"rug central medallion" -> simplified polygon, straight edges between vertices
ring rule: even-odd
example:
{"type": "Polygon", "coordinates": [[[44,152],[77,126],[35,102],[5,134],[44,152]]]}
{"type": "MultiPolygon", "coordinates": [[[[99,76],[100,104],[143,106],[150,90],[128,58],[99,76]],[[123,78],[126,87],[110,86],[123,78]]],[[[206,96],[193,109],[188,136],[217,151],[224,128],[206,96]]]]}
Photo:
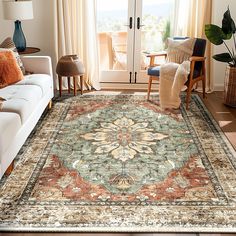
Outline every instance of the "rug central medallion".
{"type": "Polygon", "coordinates": [[[153,129],[148,128],[148,122],[139,123],[135,123],[132,119],[125,118],[127,117],[123,117],[114,121],[114,123],[101,123],[101,128],[97,129],[92,133],[88,133],[84,135],[81,135],[81,137],[87,140],[95,140],[91,144],[98,146],[94,153],[110,153],[116,159],[124,162],[135,157],[137,153],[142,153],[149,154],[154,153],[150,146],[155,145],[157,140],[161,140],[169,136],[167,135],[155,132],[153,129]]]}
{"type": "Polygon", "coordinates": [[[70,105],[53,143],[51,145],[46,162],[30,199],[47,199],[53,198],[90,202],[124,202],[128,203],[135,202],[147,202],[172,201],[177,198],[186,200],[197,197],[206,200],[216,197],[216,192],[210,182],[208,174],[199,155],[197,146],[194,140],[194,133],[190,132],[185,122],[180,114],[166,114],[147,102],[135,102],[103,100],[98,103],[92,102],[86,102],[86,106],[79,104],[70,105]],[[198,172],[197,180],[193,181],[192,177],[198,172]]]}

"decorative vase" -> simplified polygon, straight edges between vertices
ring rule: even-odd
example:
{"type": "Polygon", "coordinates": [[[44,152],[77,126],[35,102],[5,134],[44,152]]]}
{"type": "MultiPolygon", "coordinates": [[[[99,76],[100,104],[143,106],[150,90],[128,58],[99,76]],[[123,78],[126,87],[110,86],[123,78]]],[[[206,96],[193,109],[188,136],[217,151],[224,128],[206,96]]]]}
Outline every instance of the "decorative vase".
{"type": "Polygon", "coordinates": [[[233,67],[227,66],[225,76],[224,96],[224,104],[228,106],[235,107],[236,107],[236,67],[233,67]]]}
{"type": "Polygon", "coordinates": [[[14,31],[13,40],[18,51],[19,52],[25,51],[26,47],[26,40],[23,32],[21,27],[21,23],[18,19],[16,22],[15,20],[15,29],[14,31]]]}

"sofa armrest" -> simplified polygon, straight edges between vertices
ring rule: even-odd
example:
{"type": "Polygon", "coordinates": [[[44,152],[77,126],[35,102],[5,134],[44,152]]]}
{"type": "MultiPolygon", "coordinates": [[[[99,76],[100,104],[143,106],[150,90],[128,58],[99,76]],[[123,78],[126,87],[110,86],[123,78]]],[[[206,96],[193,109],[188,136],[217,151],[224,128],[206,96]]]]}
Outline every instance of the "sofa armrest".
{"type": "Polygon", "coordinates": [[[25,70],[31,72],[39,74],[47,74],[51,76],[53,78],[52,68],[52,64],[51,59],[49,56],[21,56],[21,59],[25,68],[25,70]]]}

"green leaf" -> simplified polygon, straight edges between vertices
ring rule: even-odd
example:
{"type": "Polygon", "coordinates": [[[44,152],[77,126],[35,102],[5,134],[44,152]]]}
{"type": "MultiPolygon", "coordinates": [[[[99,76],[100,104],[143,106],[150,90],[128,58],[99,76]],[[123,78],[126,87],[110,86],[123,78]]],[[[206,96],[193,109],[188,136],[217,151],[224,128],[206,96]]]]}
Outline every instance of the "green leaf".
{"type": "Polygon", "coordinates": [[[231,16],[229,8],[228,9],[224,14],[224,16],[222,22],[222,31],[225,32],[223,33],[227,35],[231,34],[231,36],[236,32],[236,28],[235,23],[231,16]]]}
{"type": "Polygon", "coordinates": [[[224,13],[224,14],[222,22],[222,31],[226,34],[228,34],[232,32],[231,25],[231,21],[232,21],[229,9],[224,13]]]}
{"type": "Polygon", "coordinates": [[[224,40],[226,36],[225,35],[220,27],[216,25],[212,24],[208,24],[206,25],[205,26],[205,32],[206,36],[210,42],[216,45],[221,45],[223,42],[223,38],[224,40]]]}
{"type": "Polygon", "coordinates": [[[218,61],[223,62],[227,62],[228,63],[233,61],[233,59],[230,55],[229,53],[222,53],[220,54],[214,55],[213,58],[218,61]]]}
{"type": "Polygon", "coordinates": [[[236,33],[236,26],[234,20],[232,18],[231,26],[233,35],[234,34],[236,33]]]}
{"type": "Polygon", "coordinates": [[[222,32],[223,33],[222,36],[223,40],[227,40],[231,39],[232,35],[232,33],[226,34],[222,32]]]}

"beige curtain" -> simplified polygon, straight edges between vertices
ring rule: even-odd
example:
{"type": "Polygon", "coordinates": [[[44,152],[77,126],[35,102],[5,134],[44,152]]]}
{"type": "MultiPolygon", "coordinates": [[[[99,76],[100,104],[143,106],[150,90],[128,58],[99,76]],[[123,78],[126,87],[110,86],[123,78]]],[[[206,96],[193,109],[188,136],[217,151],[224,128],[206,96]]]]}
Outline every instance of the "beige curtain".
{"type": "MultiPolygon", "coordinates": [[[[64,55],[75,54],[79,55],[85,67],[85,77],[86,85],[94,88],[98,90],[100,89],[99,78],[99,68],[98,45],[96,23],[96,0],[54,0],[55,6],[54,5],[55,13],[55,35],[56,47],[55,47],[57,59],[64,55]]],[[[64,86],[66,89],[66,81],[64,81],[64,86]]]]}
{"type": "MultiPolygon", "coordinates": [[[[211,23],[212,15],[212,0],[176,0],[175,15],[175,22],[173,31],[174,35],[183,36],[193,37],[206,38],[204,31],[205,25],[211,23]]],[[[211,53],[211,45],[207,39],[206,57],[207,57],[206,65],[207,77],[207,81],[206,86],[207,92],[213,92],[213,79],[211,75],[211,60],[212,62],[211,53]]]]}

